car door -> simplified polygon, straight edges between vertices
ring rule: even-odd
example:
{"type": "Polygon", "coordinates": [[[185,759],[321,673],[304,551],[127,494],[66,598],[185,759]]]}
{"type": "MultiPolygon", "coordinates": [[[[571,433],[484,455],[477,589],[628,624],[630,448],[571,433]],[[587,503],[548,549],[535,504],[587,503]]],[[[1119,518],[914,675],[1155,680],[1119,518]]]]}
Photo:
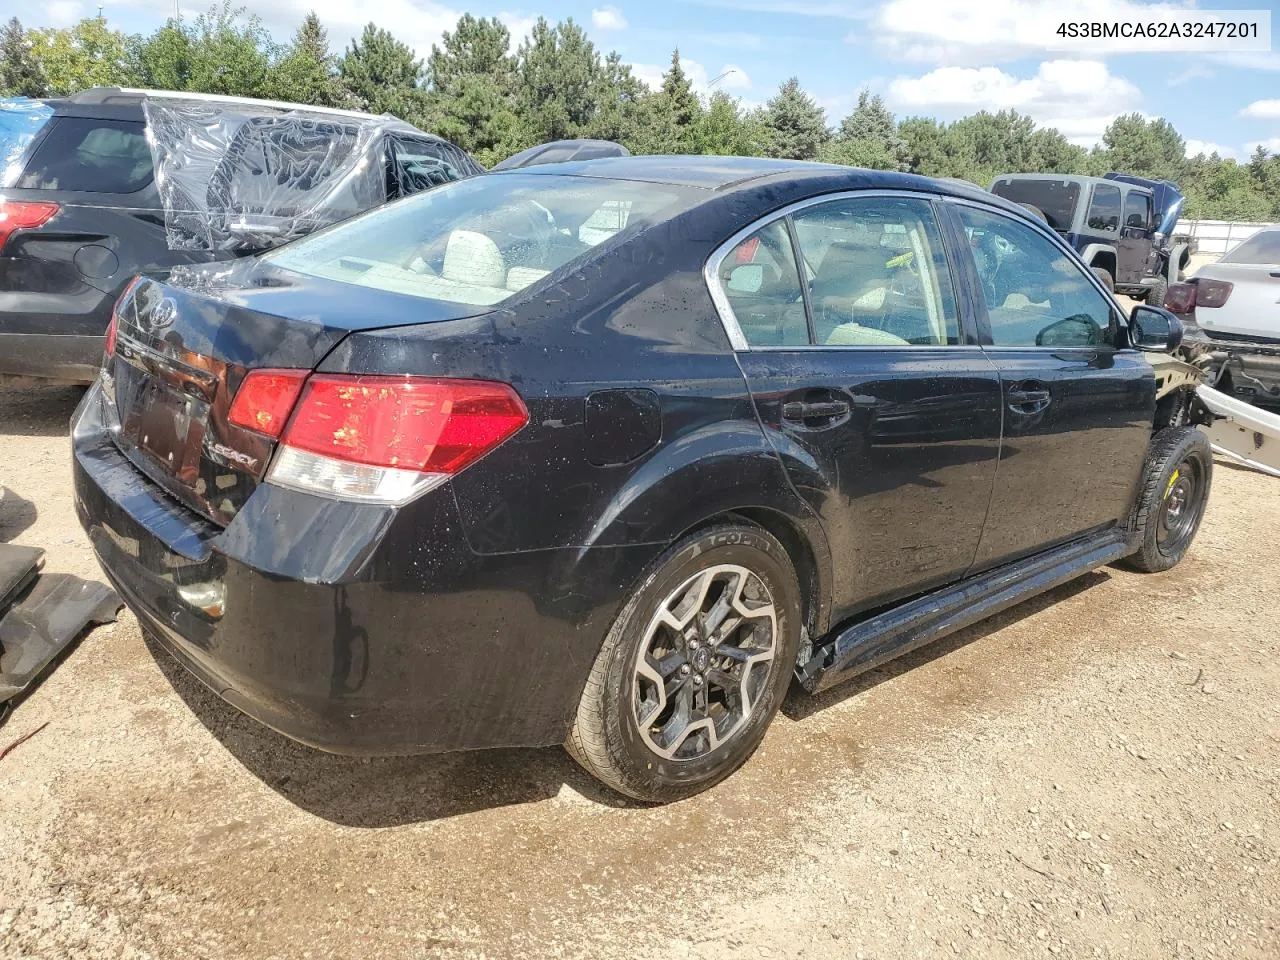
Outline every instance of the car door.
{"type": "Polygon", "coordinates": [[[919,195],[860,192],[799,205],[737,235],[712,260],[707,272],[762,424],[785,465],[793,485],[821,517],[834,559],[833,612],[836,619],[958,579],[973,562],[994,482],[1001,422],[999,377],[970,331],[966,333],[933,202],[919,195]]]}
{"type": "Polygon", "coordinates": [[[973,569],[984,569],[1126,520],[1148,447],[1155,403],[1155,372],[1139,351],[1129,347],[1119,307],[1065,245],[1039,225],[963,201],[947,203],[974,287],[980,291],[979,328],[985,351],[999,372],[1003,393],[1003,437],[993,499],[973,569]]]}
{"type": "Polygon", "coordinates": [[[1116,282],[1124,284],[1135,284],[1141,281],[1146,272],[1151,246],[1151,196],[1137,189],[1130,189],[1124,196],[1120,235],[1117,245],[1117,265],[1116,282]]]}

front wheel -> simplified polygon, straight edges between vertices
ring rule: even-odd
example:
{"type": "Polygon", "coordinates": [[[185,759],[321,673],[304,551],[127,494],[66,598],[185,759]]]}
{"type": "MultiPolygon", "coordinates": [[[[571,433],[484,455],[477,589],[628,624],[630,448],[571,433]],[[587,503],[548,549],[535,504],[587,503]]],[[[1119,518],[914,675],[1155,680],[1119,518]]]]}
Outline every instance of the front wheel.
{"type": "Polygon", "coordinates": [[[1212,477],[1212,452],[1209,440],[1200,430],[1190,427],[1170,427],[1155,433],[1145,465],[1142,484],[1132,520],[1132,531],[1139,544],[1138,550],[1124,561],[1127,566],[1143,572],[1156,572],[1170,569],[1183,558],[1198,530],[1208,501],[1212,477]]]}
{"type": "Polygon", "coordinates": [[[696,533],[672,547],[653,567],[616,619],[593,665],[566,748],[587,771],[621,794],[647,802],[671,802],[707,789],[743,766],[760,743],[787,690],[796,660],[800,630],[800,595],[796,574],[782,545],[764,529],[745,524],[727,524],[696,533]]]}

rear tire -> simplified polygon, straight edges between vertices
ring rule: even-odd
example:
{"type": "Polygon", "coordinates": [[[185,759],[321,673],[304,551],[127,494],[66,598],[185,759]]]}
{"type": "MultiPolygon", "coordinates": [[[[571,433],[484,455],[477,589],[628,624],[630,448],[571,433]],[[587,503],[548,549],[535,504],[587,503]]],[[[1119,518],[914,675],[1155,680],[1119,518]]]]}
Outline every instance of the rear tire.
{"type": "Polygon", "coordinates": [[[1131,524],[1132,533],[1139,542],[1139,549],[1123,561],[1124,565],[1141,572],[1158,572],[1172,568],[1182,559],[1192,542],[1202,519],[1211,488],[1213,460],[1210,442],[1203,432],[1191,427],[1171,427],[1157,432],[1153,438],[1144,469],[1142,484],[1131,524]]]}
{"type": "Polygon", "coordinates": [[[590,673],[566,747],[577,762],[610,788],[637,800],[661,804],[694,795],[725,779],[751,758],[779,707],[793,675],[800,635],[800,590],[794,569],[783,546],[767,530],[735,522],[695,533],[673,546],[654,565],[615,620],[590,673]]]}
{"type": "Polygon", "coordinates": [[[1113,293],[1115,292],[1115,283],[1113,274],[1105,268],[1094,266],[1092,270],[1101,282],[1105,285],[1107,289],[1113,293]]]}
{"type": "Polygon", "coordinates": [[[1148,292],[1144,302],[1151,306],[1162,307],[1168,290],[1168,282],[1162,277],[1157,279],[1155,283],[1148,288],[1148,292]]]}

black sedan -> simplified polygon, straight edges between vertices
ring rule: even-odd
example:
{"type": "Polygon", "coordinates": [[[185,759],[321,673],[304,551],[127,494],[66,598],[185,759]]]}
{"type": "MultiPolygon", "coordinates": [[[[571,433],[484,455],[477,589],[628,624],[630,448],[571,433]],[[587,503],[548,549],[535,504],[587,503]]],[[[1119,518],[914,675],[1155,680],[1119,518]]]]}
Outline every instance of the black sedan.
{"type": "Polygon", "coordinates": [[[746,762],[794,679],[813,692],[1092,568],[1122,558],[1147,571],[1172,567],[1188,548],[1202,515],[1212,473],[1208,446],[1194,429],[1158,429],[1153,370],[1141,351],[1177,347],[1177,319],[1142,305],[1128,318],[1061,240],[1015,205],[956,183],[822,165],[747,159],[642,157],[555,164],[461,181],[385,207],[219,273],[195,271],[181,282],[136,281],[118,303],[101,373],[73,420],[77,509],[104,569],[146,628],[225,700],[286,735],[333,752],[388,753],[564,743],[587,769],[628,796],[660,802],[703,790],[746,762]]]}

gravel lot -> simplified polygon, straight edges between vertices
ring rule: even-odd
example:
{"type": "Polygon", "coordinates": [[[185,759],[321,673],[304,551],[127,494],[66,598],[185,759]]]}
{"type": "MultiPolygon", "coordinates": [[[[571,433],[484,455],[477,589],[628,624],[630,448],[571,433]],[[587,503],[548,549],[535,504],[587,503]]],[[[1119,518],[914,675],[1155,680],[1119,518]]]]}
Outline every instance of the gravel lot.
{"type": "MultiPolygon", "coordinates": [[[[497,957],[1003,957],[1274,958],[1280,955],[1280,648],[1276,630],[1280,559],[1280,482],[1218,463],[1209,515],[1188,560],[1167,575],[1097,572],[814,701],[794,697],[749,766],[711,794],[661,809],[635,808],[599,791],[559,749],[365,761],[327,756],[289,742],[231,711],[145,642],[132,616],[91,633],[0,730],[0,747],[45,722],[49,726],[0,762],[0,957],[308,958],[497,957]]],[[[65,427],[79,390],[0,389],[0,478],[11,491],[0,510],[0,539],[46,547],[47,569],[96,576],[95,562],[73,516],[65,427]]]]}

